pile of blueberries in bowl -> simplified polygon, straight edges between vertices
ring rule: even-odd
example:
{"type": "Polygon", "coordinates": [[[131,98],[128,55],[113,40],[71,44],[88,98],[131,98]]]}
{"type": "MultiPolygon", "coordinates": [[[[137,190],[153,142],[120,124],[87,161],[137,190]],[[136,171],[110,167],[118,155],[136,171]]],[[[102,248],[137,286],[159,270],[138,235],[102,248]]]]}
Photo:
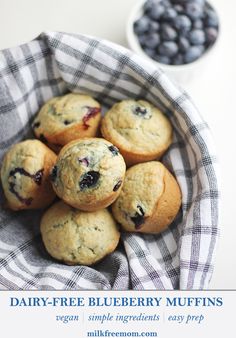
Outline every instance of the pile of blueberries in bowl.
{"type": "Polygon", "coordinates": [[[142,50],[152,59],[160,63],[168,65],[182,65],[191,63],[198,59],[214,45],[218,37],[219,31],[219,19],[217,14],[211,5],[205,0],[147,0],[142,5],[140,17],[134,21],[132,29],[142,50]]]}

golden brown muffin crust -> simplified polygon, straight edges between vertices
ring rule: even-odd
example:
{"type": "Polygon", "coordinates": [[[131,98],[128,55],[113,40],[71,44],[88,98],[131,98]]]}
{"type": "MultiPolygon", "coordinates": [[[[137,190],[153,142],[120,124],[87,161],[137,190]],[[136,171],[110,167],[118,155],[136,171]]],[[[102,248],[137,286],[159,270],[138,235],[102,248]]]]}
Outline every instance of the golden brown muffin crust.
{"type": "Polygon", "coordinates": [[[60,97],[54,97],[44,104],[35,119],[33,125],[33,129],[36,136],[38,138],[52,147],[58,149],[71,141],[79,138],[95,136],[97,132],[101,118],[101,108],[99,103],[90,96],[81,94],[71,93],[60,97]]]}
{"type": "Polygon", "coordinates": [[[117,228],[116,224],[108,210],[104,209],[93,212],[86,212],[70,207],[63,202],[59,201],[46,211],[42,218],[40,227],[43,241],[47,250],[51,256],[70,265],[80,264],[85,265],[90,265],[99,261],[104,257],[114,251],[119,242],[120,234],[117,228]]]}
{"type": "Polygon", "coordinates": [[[1,178],[4,191],[9,207],[14,210],[43,208],[51,204],[55,196],[55,194],[49,180],[49,174],[51,169],[55,163],[56,159],[56,156],[48,147],[38,140],[27,140],[16,144],[11,147],[4,157],[1,170],[1,178]]]}
{"type": "Polygon", "coordinates": [[[155,161],[135,165],[127,170],[123,187],[119,196],[112,206],[112,211],[115,218],[122,226],[125,231],[135,231],[147,233],[158,233],[164,230],[174,219],[181,205],[181,194],[180,189],[176,181],[162,163],[155,161]]]}
{"type": "Polygon", "coordinates": [[[93,211],[110,205],[118,196],[122,186],[126,169],[124,160],[120,154],[118,149],[109,142],[103,139],[95,138],[84,139],[73,141],[66,145],[59,154],[57,162],[54,171],[56,171],[52,178],[53,187],[57,195],[67,203],[74,207],[78,208],[82,210],[93,211]]]}
{"type": "Polygon", "coordinates": [[[141,100],[137,101],[131,100],[124,100],[114,105],[106,114],[101,124],[101,131],[104,138],[105,138],[117,146],[120,150],[125,159],[127,165],[129,166],[136,163],[148,161],[158,158],[160,158],[172,142],[172,128],[170,123],[166,117],[161,113],[159,109],[155,107],[146,101],[141,100]]]}

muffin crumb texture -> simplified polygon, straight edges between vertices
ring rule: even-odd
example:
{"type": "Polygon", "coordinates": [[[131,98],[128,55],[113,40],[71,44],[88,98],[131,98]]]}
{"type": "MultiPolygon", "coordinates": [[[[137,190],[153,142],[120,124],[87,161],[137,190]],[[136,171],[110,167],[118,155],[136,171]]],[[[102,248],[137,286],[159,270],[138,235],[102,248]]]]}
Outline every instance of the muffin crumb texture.
{"type": "Polygon", "coordinates": [[[119,241],[120,234],[114,221],[108,210],[104,209],[93,212],[85,212],[71,207],[60,201],[53,205],[44,215],[41,221],[41,232],[44,244],[47,250],[51,256],[70,265],[78,264],[87,265],[91,265],[99,261],[107,255],[114,251],[119,241]]]}
{"type": "Polygon", "coordinates": [[[55,97],[46,102],[40,110],[33,123],[32,127],[37,138],[38,138],[52,148],[57,150],[57,152],[65,145],[71,141],[80,138],[96,136],[101,118],[101,108],[99,103],[90,96],[81,94],[71,93],[59,97],[55,97]]]}
{"type": "Polygon", "coordinates": [[[7,199],[9,207],[14,210],[33,209],[44,208],[51,204],[55,197],[55,194],[49,181],[49,173],[56,160],[56,155],[51,150],[38,140],[27,140],[14,145],[13,145],[4,157],[1,169],[1,179],[6,199],[7,199]]]}
{"type": "Polygon", "coordinates": [[[178,213],[181,203],[181,193],[177,182],[174,178],[161,162],[153,161],[146,163],[138,164],[128,169],[122,190],[118,198],[112,206],[112,211],[115,218],[122,226],[124,230],[133,232],[137,231],[147,233],[159,233],[165,230],[174,219],[178,213]]]}
{"type": "Polygon", "coordinates": [[[65,146],[60,152],[56,163],[51,172],[51,180],[56,194],[67,203],[72,206],[81,210],[94,211],[108,206],[118,197],[123,183],[126,169],[125,162],[118,149],[109,142],[100,138],[89,138],[73,141],[65,146]]]}
{"type": "Polygon", "coordinates": [[[137,101],[133,100],[125,100],[115,104],[106,114],[101,123],[101,130],[103,137],[111,142],[118,147],[125,160],[126,164],[130,166],[137,163],[150,161],[161,157],[168,148],[172,141],[172,128],[170,123],[161,111],[146,101],[142,100],[137,101]]]}

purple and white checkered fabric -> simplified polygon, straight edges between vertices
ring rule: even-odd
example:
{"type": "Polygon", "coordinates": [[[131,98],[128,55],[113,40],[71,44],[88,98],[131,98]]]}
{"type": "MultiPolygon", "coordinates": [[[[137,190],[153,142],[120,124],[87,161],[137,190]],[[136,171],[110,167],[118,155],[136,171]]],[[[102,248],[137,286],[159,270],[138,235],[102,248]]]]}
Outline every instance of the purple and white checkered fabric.
{"type": "MultiPolygon", "coordinates": [[[[21,46],[0,52],[0,159],[11,145],[26,138],[32,137],[31,124],[34,117],[43,103],[54,96],[61,95],[69,91],[88,93],[101,102],[106,109],[116,102],[128,98],[143,98],[158,106],[170,119],[174,128],[174,142],[163,158],[163,162],[176,176],[182,191],[182,209],[177,218],[167,231],[159,235],[150,235],[122,233],[120,244],[115,252],[93,267],[79,266],[67,266],[53,260],[44,249],[39,231],[39,224],[42,211],[22,211],[17,213],[0,208],[0,288],[14,290],[39,290],[114,289],[118,290],[133,289],[207,289],[212,275],[218,232],[218,219],[219,199],[217,163],[211,136],[207,125],[202,119],[187,93],[171,82],[162,70],[124,48],[107,41],[86,36],[49,32],[40,35],[37,39],[21,46]]],[[[1,189],[0,196],[2,201],[4,196],[1,189]]]]}

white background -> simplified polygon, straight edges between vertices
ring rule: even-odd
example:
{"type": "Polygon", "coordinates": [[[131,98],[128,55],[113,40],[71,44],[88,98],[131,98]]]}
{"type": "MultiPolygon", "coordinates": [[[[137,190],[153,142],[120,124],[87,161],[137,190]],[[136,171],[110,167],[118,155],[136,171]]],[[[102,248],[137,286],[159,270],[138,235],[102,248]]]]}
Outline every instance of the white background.
{"type": "MultiPolygon", "coordinates": [[[[99,294],[99,300],[100,304],[104,303],[104,297],[109,302],[116,297],[121,305],[121,297],[134,298],[133,304],[137,304],[137,298],[141,296],[144,300],[150,297],[162,297],[158,306],[103,306],[99,306],[93,307],[89,306],[89,297],[93,297],[97,298],[97,292],[91,292],[85,291],[77,292],[71,291],[57,292],[53,291],[33,292],[26,291],[22,292],[6,291],[0,293],[1,305],[1,332],[7,332],[7,337],[32,338],[53,337],[62,338],[66,337],[75,338],[87,337],[87,331],[92,332],[96,330],[106,331],[107,329],[115,334],[118,332],[126,333],[137,332],[143,332],[147,333],[156,332],[158,338],[176,337],[187,338],[206,338],[210,337],[221,338],[231,333],[230,337],[234,337],[235,327],[235,291],[227,292],[222,291],[194,292],[164,291],[159,294],[155,291],[145,291],[140,295],[140,291],[117,291],[111,292],[102,290],[99,294]],[[48,297],[51,302],[53,298],[63,297],[70,298],[84,297],[84,307],[39,306],[31,307],[20,306],[10,307],[10,297],[15,297],[22,301],[22,296],[28,304],[28,297],[48,297]],[[168,307],[166,300],[167,297],[173,299],[174,297],[181,298],[181,305],[186,297],[210,298],[214,303],[214,298],[221,297],[223,301],[223,306],[202,306],[203,302],[201,300],[198,306],[184,306],[168,307]],[[138,321],[131,320],[127,323],[123,323],[115,320],[117,314],[136,316],[141,314],[148,315],[160,315],[160,321],[138,321]],[[70,315],[79,315],[79,321],[71,321],[67,324],[55,320],[58,315],[63,316],[70,315]],[[88,320],[90,315],[102,316],[109,314],[114,316],[114,320],[102,322],[88,320]],[[186,324],[186,319],[188,315],[195,316],[204,316],[204,319],[199,323],[194,320],[186,324]],[[182,323],[168,320],[170,316],[178,316],[180,315],[186,317],[182,323]]],[[[61,304],[59,300],[57,304],[61,304]]]]}
{"type": "MultiPolygon", "coordinates": [[[[236,163],[235,157],[236,135],[236,109],[234,99],[236,95],[236,0],[211,0],[218,11],[221,21],[221,36],[218,47],[209,58],[204,68],[195,71],[191,81],[182,84],[191,95],[204,118],[209,124],[213,134],[221,163],[222,181],[221,234],[221,238],[216,259],[215,271],[211,283],[211,289],[236,289],[236,226],[235,222],[236,204],[235,200],[236,185],[235,181],[236,163]]],[[[125,34],[127,19],[132,8],[138,0],[19,0],[0,0],[0,49],[14,46],[29,41],[45,30],[54,30],[77,33],[83,33],[102,37],[123,45],[127,46],[125,34]]]]}

